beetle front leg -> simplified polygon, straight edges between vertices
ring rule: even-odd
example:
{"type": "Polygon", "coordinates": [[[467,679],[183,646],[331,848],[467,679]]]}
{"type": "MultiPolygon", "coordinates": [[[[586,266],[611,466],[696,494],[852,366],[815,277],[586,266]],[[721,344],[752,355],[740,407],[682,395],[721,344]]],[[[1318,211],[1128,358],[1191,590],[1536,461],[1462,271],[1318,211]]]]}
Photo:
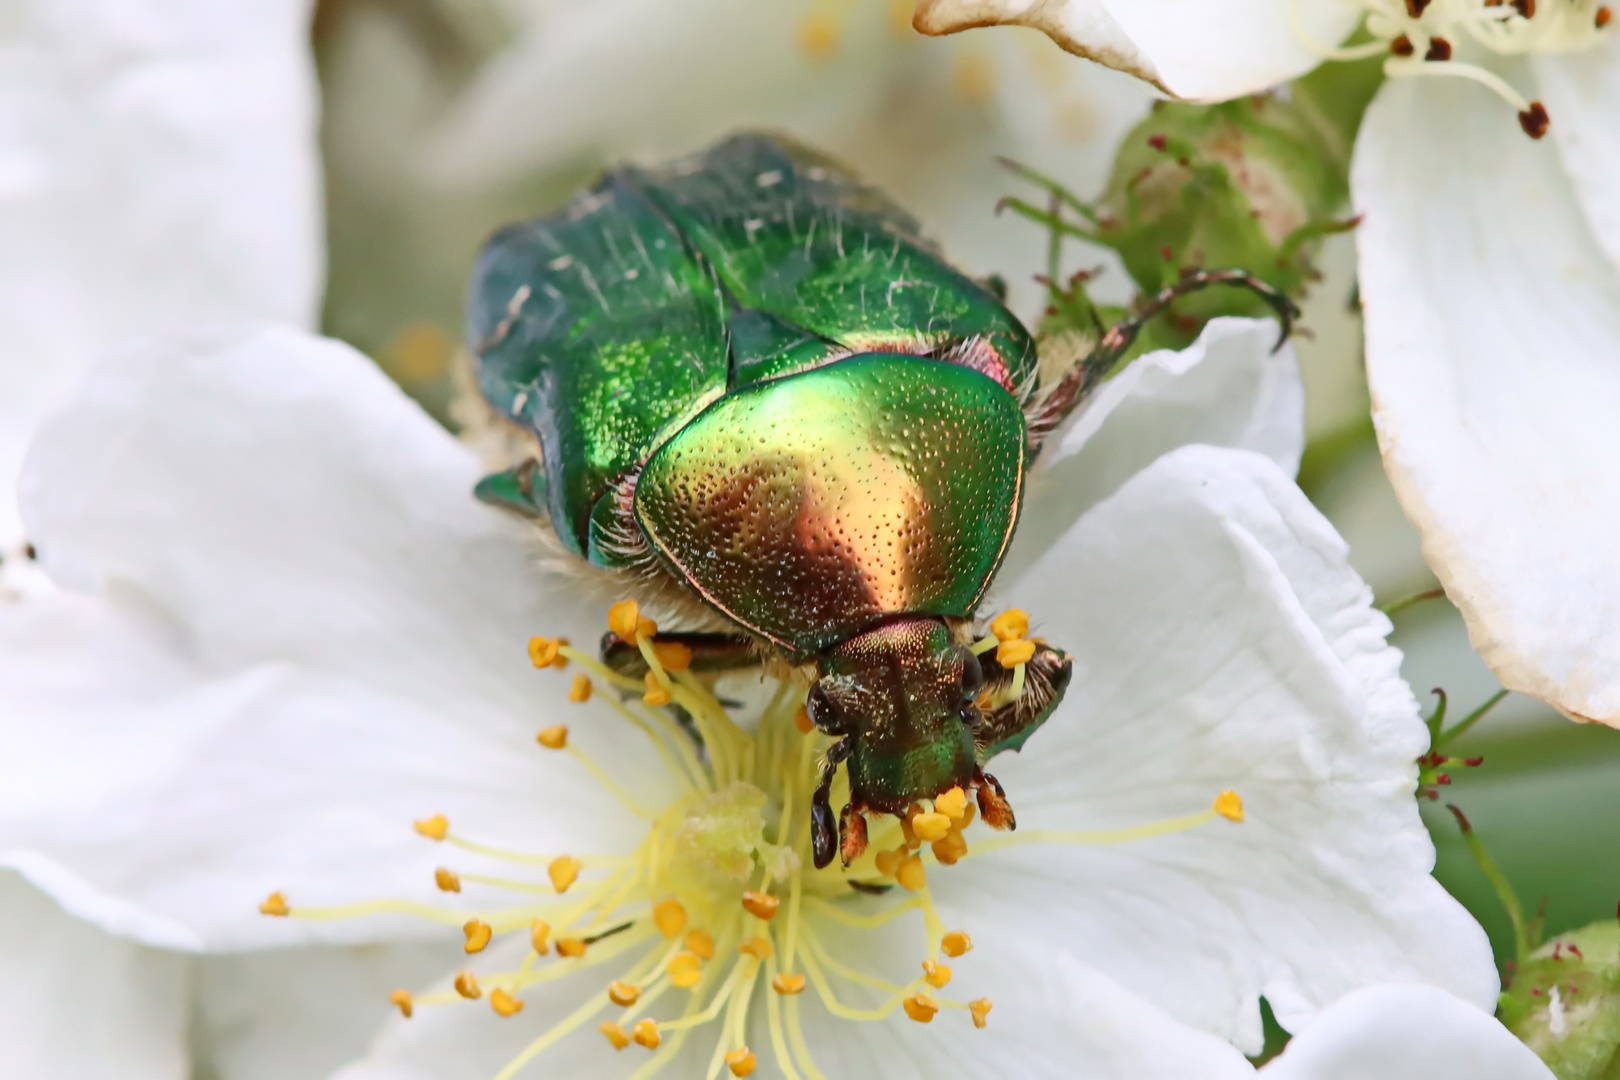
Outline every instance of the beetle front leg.
{"type": "Polygon", "coordinates": [[[1016,819],[999,781],[992,775],[981,770],[976,777],[977,793],[977,801],[981,818],[986,824],[995,829],[1016,830],[1016,819]]]}
{"type": "Polygon", "coordinates": [[[841,865],[846,868],[854,861],[860,858],[868,847],[868,835],[867,824],[863,809],[859,807],[852,801],[844,806],[840,815],[838,828],[840,845],[841,865]]]}
{"type": "Polygon", "coordinates": [[[817,870],[830,864],[843,831],[841,822],[836,826],[830,806],[830,789],[838,767],[849,755],[853,748],[853,736],[846,736],[828,748],[819,783],[812,797],[811,814],[813,861],[817,870]]]}

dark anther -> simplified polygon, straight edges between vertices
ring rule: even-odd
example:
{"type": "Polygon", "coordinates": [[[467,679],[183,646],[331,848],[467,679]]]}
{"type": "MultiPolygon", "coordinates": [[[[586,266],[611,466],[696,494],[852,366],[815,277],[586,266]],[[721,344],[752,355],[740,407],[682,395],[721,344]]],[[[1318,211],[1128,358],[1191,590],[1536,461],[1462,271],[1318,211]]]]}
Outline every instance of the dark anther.
{"type": "Polygon", "coordinates": [[[1436,37],[1431,40],[1429,48],[1424,56],[1426,61],[1447,61],[1451,59],[1452,53],[1452,46],[1445,38],[1436,37]]]}
{"type": "Polygon", "coordinates": [[[1527,108],[1518,114],[1519,121],[1524,132],[1533,139],[1539,139],[1545,136],[1550,125],[1550,117],[1544,105],[1538,101],[1532,101],[1527,108]]]}
{"type": "Polygon", "coordinates": [[[1421,18],[1430,2],[1430,0],[1406,0],[1406,8],[1409,16],[1414,19],[1421,18]]]}
{"type": "Polygon", "coordinates": [[[1162,134],[1156,134],[1148,137],[1148,145],[1154,149],[1163,152],[1166,150],[1167,142],[1166,136],[1162,134]]]}
{"type": "Polygon", "coordinates": [[[1536,12],[1536,0],[1512,0],[1512,5],[1518,13],[1526,19],[1533,18],[1536,12]]]}
{"type": "Polygon", "coordinates": [[[24,544],[23,552],[26,559],[32,561],[37,560],[38,554],[35,546],[31,541],[24,544]]]}
{"type": "Polygon", "coordinates": [[[1173,257],[1173,252],[1171,247],[1167,246],[1160,247],[1160,255],[1167,261],[1171,260],[1173,257]]]}
{"type": "Polygon", "coordinates": [[[1611,8],[1607,6],[1600,6],[1595,13],[1594,20],[1596,28],[1601,29],[1607,26],[1611,21],[1613,16],[1613,12],[1611,8]]]}
{"type": "Polygon", "coordinates": [[[1399,57],[1408,57],[1414,54],[1414,47],[1408,35],[1402,34],[1389,43],[1391,53],[1399,57]]]}

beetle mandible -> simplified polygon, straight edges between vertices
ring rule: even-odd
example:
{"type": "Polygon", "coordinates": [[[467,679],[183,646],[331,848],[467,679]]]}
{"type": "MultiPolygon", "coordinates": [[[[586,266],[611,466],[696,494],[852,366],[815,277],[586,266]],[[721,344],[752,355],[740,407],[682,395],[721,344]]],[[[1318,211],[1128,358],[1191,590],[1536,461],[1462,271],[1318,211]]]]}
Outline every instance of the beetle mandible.
{"type": "MultiPolygon", "coordinates": [[[[956,787],[975,792],[987,824],[1010,829],[1016,822],[999,784],[982,766],[999,751],[1020,748],[1063,698],[1073,663],[1058,647],[1030,642],[1006,665],[973,644],[972,622],[1016,530],[1027,470],[1045,439],[1129,349],[1143,323],[1185,292],[1223,282],[1258,292],[1279,314],[1284,338],[1296,310],[1284,295],[1238,270],[1188,274],[1103,335],[1090,352],[1043,382],[1034,338],[990,290],[950,267],[903,210],[829,160],[783,138],[739,134],[700,154],[656,168],[614,168],[562,212],[497,232],[481,254],[469,290],[469,341],[481,392],[494,413],[534,438],[539,455],[479,483],[479,498],[545,520],[572,555],[630,574],[706,629],[668,635],[692,647],[695,667],[716,671],[781,660],[811,675],[806,707],[814,726],[833,736],[812,801],[813,861],[820,868],[839,850],[846,867],[866,846],[865,812],[895,813],[956,787]],[[829,791],[839,765],[848,768],[851,798],[834,824],[829,791]]],[[[632,674],[641,656],[609,638],[603,658],[632,674]]]]}

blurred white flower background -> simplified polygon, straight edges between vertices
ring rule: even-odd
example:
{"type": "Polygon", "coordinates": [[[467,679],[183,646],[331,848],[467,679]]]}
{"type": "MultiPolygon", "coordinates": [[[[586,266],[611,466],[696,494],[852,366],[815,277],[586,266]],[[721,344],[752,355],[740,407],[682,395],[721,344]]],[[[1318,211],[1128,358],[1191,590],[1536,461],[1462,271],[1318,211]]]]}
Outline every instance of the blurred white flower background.
{"type": "MultiPolygon", "coordinates": [[[[1124,369],[1032,481],[1030,531],[1056,580],[1139,581],[1238,598],[1258,673],[1220,707],[1267,716],[1216,745],[1180,732],[1172,707],[1082,777],[1104,791],[1110,763],[1126,762],[1161,793],[1214,780],[1206,758],[1253,760],[1251,811],[1283,793],[1330,809],[1284,833],[1237,825],[1252,877],[1194,846],[1064,870],[1075,897],[1110,875],[1209,874],[1217,888],[1121,889],[1091,922],[1054,903],[1024,931],[1112,940],[1161,923],[1164,952],[1071,941],[1021,1021],[1001,988],[988,1031],[942,1037],[895,1014],[893,1038],[806,1023],[826,1075],[919,1076],[1010,1061],[1008,1075],[1303,1080],[1355,1077],[1603,1080],[1620,1040],[1620,939],[1602,938],[1620,900],[1620,572],[1609,550],[1620,513],[1613,421],[1620,409],[1620,52],[1607,6],[1591,0],[1211,0],[1195,13],[1167,0],[74,0],[15,0],[0,23],[0,855],[0,1078],[427,1080],[492,1077],[577,998],[538,993],[522,1017],[463,1024],[391,1018],[389,992],[445,980],[460,946],[381,929],[305,935],[251,914],[269,887],[318,881],[401,895],[429,881],[408,831],[416,782],[481,822],[523,820],[545,836],[572,827],[512,796],[528,780],[489,746],[523,693],[456,653],[461,641],[546,632],[544,614],[586,642],[601,619],[567,590],[503,586],[492,568],[526,564],[512,530],[455,499],[477,468],[454,438],[465,289],[478,248],[497,226],[553,211],[608,165],[677,157],[743,128],[781,131],[827,152],[894,196],[971,276],[998,276],[1032,328],[1071,273],[1109,307],[1133,299],[1131,255],[1072,240],[1056,251],[1046,230],[997,204],[1028,193],[1003,157],[1101,201],[1160,100],[1282,102],[1305,118],[1336,180],[1330,214],[1356,225],[1314,238],[1301,337],[1273,357],[1267,325],[1214,323],[1197,343],[1124,369]],[[1166,510],[1254,535],[1275,580],[1265,595],[1192,536],[1162,550],[1116,540],[1166,510]],[[406,749],[344,775],[316,720],[330,712],[341,755],[388,737],[393,707],[412,713],[406,749]],[[1428,716],[1443,688],[1449,723],[1494,704],[1422,768],[1423,729],[1403,678],[1428,716]],[[1565,955],[1527,952],[1583,927],[1582,975],[1527,989],[1565,955]],[[339,596],[305,635],[279,621],[285,596],[339,596]],[[253,682],[275,666],[337,685],[278,696],[253,682]],[[1498,968],[1527,973],[1493,1021],[1487,937],[1498,968]],[[1255,932],[1292,904],[1323,940],[1255,932]],[[377,857],[351,868],[326,837],[342,833],[377,857]],[[415,529],[427,551],[389,561],[390,539],[415,529]],[[345,597],[342,576],[374,550],[375,574],[345,597]],[[1484,868],[1446,804],[1460,806],[1489,855],[1484,868]],[[1298,669],[1310,669],[1339,696],[1297,694],[1298,669]],[[1195,495],[1193,475],[1220,477],[1225,500],[1195,495]],[[251,485],[264,492],[257,518],[231,509],[251,485]]],[[[1031,812],[1173,817],[1175,800],[1088,798],[1031,769],[1031,812]]],[[[592,1029],[589,1044],[517,1075],[634,1076],[650,1058],[610,1051],[592,1029]]],[[[1224,161],[1257,207],[1289,176],[1241,155],[1224,161]]],[[[1119,720],[1153,695],[1130,686],[1069,696],[1119,720]]],[[[1119,618],[1119,667],[1159,642],[1146,615],[1119,618]]],[[[1216,680],[1183,656],[1166,677],[1192,700],[1216,680]]],[[[800,1075],[759,1035],[759,1075],[800,1075]]],[[[1110,627],[1074,622],[1073,634],[1109,656],[1110,627]]],[[[1048,603],[1009,567],[1007,601],[1048,603]]],[[[663,1075],[716,1076],[703,1060],[676,1058],[663,1075]]],[[[1024,971],[1006,959],[989,981],[1015,988],[1024,971]]]]}

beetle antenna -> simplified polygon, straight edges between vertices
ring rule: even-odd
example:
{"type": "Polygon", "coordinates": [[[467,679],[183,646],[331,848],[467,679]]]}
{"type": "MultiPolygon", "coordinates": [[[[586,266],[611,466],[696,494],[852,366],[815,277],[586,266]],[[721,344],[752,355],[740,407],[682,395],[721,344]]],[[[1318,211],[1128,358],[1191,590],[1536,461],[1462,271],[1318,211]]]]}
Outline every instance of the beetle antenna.
{"type": "Polygon", "coordinates": [[[1160,291],[1135,314],[1118,322],[1104,333],[1090,353],[1080,361],[1055,385],[1028,422],[1031,450],[1037,449],[1046,436],[1082,402],[1128,351],[1145,325],[1182,296],[1216,285],[1236,285],[1252,291],[1275,312],[1280,324],[1280,334],[1273,352],[1279,351],[1293,331],[1293,324],[1300,314],[1298,306],[1281,291],[1241,269],[1213,271],[1196,270],[1184,273],[1180,280],[1160,291]]]}

